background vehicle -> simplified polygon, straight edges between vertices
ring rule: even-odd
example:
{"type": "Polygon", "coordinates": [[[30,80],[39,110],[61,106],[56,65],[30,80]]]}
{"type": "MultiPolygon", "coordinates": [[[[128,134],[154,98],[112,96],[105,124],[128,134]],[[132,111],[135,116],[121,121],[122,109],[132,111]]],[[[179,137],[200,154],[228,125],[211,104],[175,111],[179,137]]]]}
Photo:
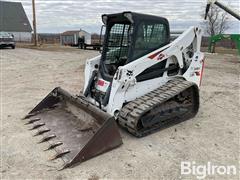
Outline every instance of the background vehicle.
{"type": "Polygon", "coordinates": [[[0,48],[7,47],[12,47],[10,48],[15,49],[15,45],[14,36],[12,34],[5,32],[0,32],[0,48]]]}
{"type": "Polygon", "coordinates": [[[80,36],[78,40],[78,47],[82,49],[86,49],[91,48],[95,50],[100,50],[101,46],[102,46],[100,40],[101,42],[100,36],[99,36],[96,34],[90,35],[86,33],[82,32],[78,33],[80,34],[80,36]]]}
{"type": "Polygon", "coordinates": [[[57,152],[53,159],[61,157],[65,163],[64,168],[83,161],[117,147],[123,143],[117,127],[116,122],[122,127],[135,136],[140,137],[145,136],[158,130],[186,120],[194,117],[198,111],[199,105],[199,88],[201,83],[203,68],[204,56],[200,49],[202,30],[197,27],[191,27],[172,42],[170,42],[170,32],[168,20],[166,18],[130,12],[124,12],[115,14],[106,14],[102,15],[102,20],[106,27],[103,46],[102,54],[87,61],[85,69],[85,83],[83,93],[75,96],[70,95],[69,93],[58,87],[48,94],[24,119],[28,119],[27,124],[31,124],[33,129],[37,130],[36,135],[43,135],[43,139],[39,142],[44,142],[48,141],[50,145],[48,149],[53,149],[57,152]]]}

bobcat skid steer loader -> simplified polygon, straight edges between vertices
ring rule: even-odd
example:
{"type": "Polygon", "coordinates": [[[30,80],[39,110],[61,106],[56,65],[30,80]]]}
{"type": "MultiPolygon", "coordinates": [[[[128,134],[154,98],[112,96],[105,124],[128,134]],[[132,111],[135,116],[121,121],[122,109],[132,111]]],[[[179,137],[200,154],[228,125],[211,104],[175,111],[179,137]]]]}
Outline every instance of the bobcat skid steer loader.
{"type": "Polygon", "coordinates": [[[51,159],[62,158],[65,163],[63,168],[69,167],[117,147],[122,144],[117,124],[119,125],[135,136],[141,137],[158,130],[194,117],[198,111],[199,105],[199,87],[201,83],[204,59],[204,55],[200,52],[201,36],[201,29],[192,26],[171,43],[170,36],[169,24],[166,18],[149,15],[140,14],[132,12],[122,12],[124,13],[102,15],[103,22],[106,27],[103,48],[101,55],[87,61],[85,69],[85,82],[83,93],[75,96],[70,95],[69,93],[58,87],[51,92],[29,113],[24,118],[27,124],[31,124],[33,129],[37,130],[36,135],[44,136],[40,142],[49,142],[49,149],[56,150],[56,155],[51,159]]]}

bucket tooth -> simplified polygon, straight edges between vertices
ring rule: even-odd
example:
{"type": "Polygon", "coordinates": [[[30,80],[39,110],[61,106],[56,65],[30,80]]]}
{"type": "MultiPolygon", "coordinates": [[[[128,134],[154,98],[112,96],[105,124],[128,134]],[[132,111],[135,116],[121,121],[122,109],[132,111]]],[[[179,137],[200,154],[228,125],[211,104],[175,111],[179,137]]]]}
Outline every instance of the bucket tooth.
{"type": "Polygon", "coordinates": [[[46,151],[52,149],[63,144],[62,142],[58,142],[54,143],[50,145],[49,146],[48,148],[43,151],[46,151]]]}
{"type": "Polygon", "coordinates": [[[45,125],[45,123],[39,123],[37,124],[36,124],[31,128],[28,130],[33,130],[45,125]]]}
{"type": "Polygon", "coordinates": [[[40,118],[36,118],[34,119],[30,119],[27,123],[23,124],[25,125],[31,124],[37,121],[40,121],[42,119],[40,118]]]}
{"type": "Polygon", "coordinates": [[[50,159],[50,160],[54,160],[61,157],[66,154],[71,152],[69,151],[71,150],[64,150],[60,152],[59,152],[51,158],[50,159]]]}
{"type": "Polygon", "coordinates": [[[35,113],[29,113],[24,117],[21,119],[24,120],[36,115],[35,113]]]}
{"type": "Polygon", "coordinates": [[[35,134],[32,136],[36,136],[41,135],[50,131],[50,129],[44,129],[40,130],[35,134]]]}
{"type": "Polygon", "coordinates": [[[51,135],[45,136],[45,137],[41,139],[38,143],[42,143],[47,141],[56,137],[57,136],[53,134],[51,135]]]}

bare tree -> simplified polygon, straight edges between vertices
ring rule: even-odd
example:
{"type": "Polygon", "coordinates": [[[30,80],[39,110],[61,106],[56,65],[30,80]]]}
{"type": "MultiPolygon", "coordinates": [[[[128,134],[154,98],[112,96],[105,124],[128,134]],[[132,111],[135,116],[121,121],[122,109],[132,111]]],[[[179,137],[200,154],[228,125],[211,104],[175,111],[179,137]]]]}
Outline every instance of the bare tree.
{"type": "MultiPolygon", "coordinates": [[[[228,28],[229,30],[228,20],[227,22],[228,18],[227,13],[222,10],[216,6],[215,5],[211,5],[207,17],[207,21],[203,22],[203,26],[205,27],[205,31],[208,35],[213,36],[219,34],[223,34],[228,28]]],[[[214,54],[215,50],[215,42],[213,45],[212,51],[214,54]]],[[[204,17],[204,14],[202,14],[202,17],[204,17]]]]}
{"type": "Polygon", "coordinates": [[[212,5],[208,13],[207,20],[204,24],[206,31],[207,34],[211,36],[218,34],[222,34],[223,33],[228,29],[229,29],[228,22],[227,23],[228,18],[227,13],[222,10],[216,6],[214,5],[212,5]]]}

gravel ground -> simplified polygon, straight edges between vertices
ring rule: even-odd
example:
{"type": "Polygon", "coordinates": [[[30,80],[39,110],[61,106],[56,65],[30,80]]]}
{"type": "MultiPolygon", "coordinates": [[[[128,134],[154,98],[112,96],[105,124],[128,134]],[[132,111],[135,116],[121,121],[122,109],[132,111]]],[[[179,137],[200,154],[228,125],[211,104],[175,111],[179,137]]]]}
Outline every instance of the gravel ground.
{"type": "MultiPolygon", "coordinates": [[[[73,94],[77,94],[83,87],[83,73],[85,60],[99,54],[95,51],[82,51],[64,52],[42,51],[19,48],[14,50],[8,49],[0,50],[1,70],[1,134],[1,167],[0,171],[2,179],[91,179],[112,178],[125,179],[129,178],[134,179],[141,179],[145,178],[154,179],[196,179],[196,176],[184,175],[180,175],[180,167],[181,161],[195,161],[197,165],[206,165],[208,161],[215,165],[234,165],[238,167],[239,157],[239,65],[240,59],[233,55],[214,54],[214,55],[206,54],[206,65],[200,94],[201,96],[201,105],[200,110],[195,118],[177,125],[140,139],[135,138],[120,129],[124,144],[119,148],[92,159],[73,168],[57,171],[57,168],[61,162],[57,161],[49,161],[48,158],[54,154],[50,151],[46,152],[43,151],[47,144],[35,144],[39,139],[31,136],[32,134],[20,119],[28,112],[47,94],[56,86],[60,86],[73,94]]],[[[215,175],[205,177],[208,179],[238,179],[238,175],[233,176],[229,175],[221,176],[215,175]]]]}

